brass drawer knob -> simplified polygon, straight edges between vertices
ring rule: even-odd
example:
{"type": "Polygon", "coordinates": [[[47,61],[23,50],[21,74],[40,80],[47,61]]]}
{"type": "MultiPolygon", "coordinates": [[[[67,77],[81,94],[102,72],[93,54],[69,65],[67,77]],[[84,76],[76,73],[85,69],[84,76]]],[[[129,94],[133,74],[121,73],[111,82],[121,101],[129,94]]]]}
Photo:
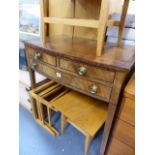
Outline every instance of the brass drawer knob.
{"type": "Polygon", "coordinates": [[[97,86],[93,85],[90,90],[90,93],[94,94],[97,93],[97,86]]]}
{"type": "Polygon", "coordinates": [[[32,65],[31,63],[31,68],[34,69],[36,68],[37,64],[33,63],[32,65]]]}
{"type": "Polygon", "coordinates": [[[81,76],[85,75],[86,72],[86,68],[84,67],[80,67],[78,71],[78,74],[81,76]]]}
{"type": "Polygon", "coordinates": [[[34,56],[34,59],[37,60],[40,58],[41,58],[41,54],[37,52],[34,56]]]}

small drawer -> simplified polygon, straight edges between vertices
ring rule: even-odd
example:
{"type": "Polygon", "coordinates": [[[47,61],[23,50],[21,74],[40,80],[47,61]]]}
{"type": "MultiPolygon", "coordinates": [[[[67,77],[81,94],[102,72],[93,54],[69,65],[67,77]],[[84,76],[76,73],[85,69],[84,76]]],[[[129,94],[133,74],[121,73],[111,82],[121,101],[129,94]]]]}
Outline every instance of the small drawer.
{"type": "Polygon", "coordinates": [[[64,59],[60,59],[59,63],[60,67],[61,68],[65,70],[69,71],[78,75],[93,79],[101,81],[113,82],[115,77],[115,73],[111,71],[105,70],[90,66],[84,64],[78,63],[64,59]]]}
{"type": "Polygon", "coordinates": [[[31,48],[28,48],[27,46],[26,50],[27,56],[29,60],[30,58],[35,60],[39,60],[51,65],[56,66],[56,57],[54,56],[49,55],[45,53],[43,53],[39,51],[35,50],[31,48]]]}
{"type": "Polygon", "coordinates": [[[55,79],[56,77],[56,73],[55,69],[54,69],[48,65],[44,63],[39,61],[35,61],[31,59],[30,58],[29,65],[30,67],[36,71],[37,71],[49,77],[50,78],[55,79]]]}
{"type": "Polygon", "coordinates": [[[57,76],[57,80],[61,81],[60,82],[65,84],[73,89],[74,89],[74,88],[79,90],[80,91],[84,92],[89,95],[96,97],[94,96],[102,97],[105,101],[109,101],[110,96],[112,88],[109,87],[99,83],[90,81],[88,80],[86,80],[82,78],[65,73],[63,73],[59,71],[57,71],[56,76],[57,76]]]}

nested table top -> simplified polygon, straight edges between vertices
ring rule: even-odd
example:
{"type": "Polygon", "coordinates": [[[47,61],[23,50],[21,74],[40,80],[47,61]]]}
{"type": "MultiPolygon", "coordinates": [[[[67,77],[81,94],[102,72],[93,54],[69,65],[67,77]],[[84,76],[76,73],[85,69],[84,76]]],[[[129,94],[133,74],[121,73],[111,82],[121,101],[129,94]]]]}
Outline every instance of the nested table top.
{"type": "Polygon", "coordinates": [[[83,130],[87,133],[92,136],[94,136],[96,133],[105,122],[106,121],[107,113],[107,104],[100,101],[87,96],[77,92],[73,91],[72,91],[53,102],[52,105],[54,107],[58,110],[64,115],[74,124],[83,130]]]}

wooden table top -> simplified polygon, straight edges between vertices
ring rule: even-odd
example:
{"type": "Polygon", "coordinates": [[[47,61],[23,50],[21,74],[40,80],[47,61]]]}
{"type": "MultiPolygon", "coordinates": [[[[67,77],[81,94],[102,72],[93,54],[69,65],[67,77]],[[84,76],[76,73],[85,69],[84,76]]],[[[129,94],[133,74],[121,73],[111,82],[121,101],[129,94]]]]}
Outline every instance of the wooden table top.
{"type": "Polygon", "coordinates": [[[74,91],[70,91],[70,92],[59,98],[56,101],[52,102],[52,106],[54,107],[68,118],[70,121],[90,135],[93,136],[96,134],[96,133],[105,122],[106,120],[107,114],[107,110],[108,106],[102,102],[98,100],[92,98],[82,94],[74,91]]]}
{"type": "Polygon", "coordinates": [[[105,46],[104,53],[101,57],[97,57],[96,54],[96,41],[92,40],[77,38],[72,39],[72,38],[64,36],[57,36],[50,38],[48,42],[44,45],[42,44],[41,40],[38,39],[30,41],[24,41],[25,45],[39,50],[40,49],[45,52],[49,54],[58,56],[66,58],[83,63],[99,67],[103,67],[107,69],[116,70],[126,71],[130,71],[133,66],[134,66],[135,60],[135,51],[133,46],[125,46],[121,48],[117,47],[113,44],[109,44],[105,46]]]}

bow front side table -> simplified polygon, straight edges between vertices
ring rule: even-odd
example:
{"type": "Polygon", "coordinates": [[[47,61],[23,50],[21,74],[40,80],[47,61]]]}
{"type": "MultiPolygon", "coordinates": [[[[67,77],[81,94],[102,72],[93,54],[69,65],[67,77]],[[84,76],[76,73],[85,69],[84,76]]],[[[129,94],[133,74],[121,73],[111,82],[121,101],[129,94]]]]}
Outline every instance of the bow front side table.
{"type": "Polygon", "coordinates": [[[65,86],[71,89],[79,92],[102,101],[108,104],[108,110],[107,119],[104,128],[103,135],[100,152],[100,155],[104,155],[108,144],[109,137],[116,111],[119,105],[118,103],[124,87],[127,81],[130,77],[134,69],[135,60],[135,56],[134,47],[129,46],[121,47],[117,47],[113,45],[107,45],[104,49],[104,53],[101,57],[97,57],[95,52],[96,50],[96,45],[95,41],[91,40],[75,38],[71,38],[64,36],[58,36],[50,38],[50,41],[47,41],[46,44],[42,44],[41,40],[24,41],[26,52],[26,54],[31,82],[31,86],[33,89],[36,85],[35,75],[35,71],[40,73],[48,78],[53,80],[60,84],[65,86]]]}

